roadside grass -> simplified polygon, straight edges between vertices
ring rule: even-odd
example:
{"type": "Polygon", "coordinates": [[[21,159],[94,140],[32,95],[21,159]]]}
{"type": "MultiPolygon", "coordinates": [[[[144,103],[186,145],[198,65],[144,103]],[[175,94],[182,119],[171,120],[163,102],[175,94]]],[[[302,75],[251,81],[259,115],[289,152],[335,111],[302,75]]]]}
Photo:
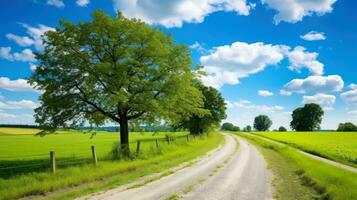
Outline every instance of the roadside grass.
{"type": "Polygon", "coordinates": [[[349,165],[357,168],[357,132],[255,132],[252,134],[255,134],[287,144],[291,146],[310,153],[318,156],[326,158],[349,165]]]}
{"type": "MultiPolygon", "coordinates": [[[[118,143],[119,139],[119,134],[110,132],[97,132],[94,136],[91,134],[78,131],[59,131],[55,134],[47,135],[43,137],[32,135],[0,135],[0,178],[10,178],[14,176],[29,173],[46,171],[50,168],[49,157],[49,151],[55,151],[58,168],[63,168],[70,166],[91,162],[91,145],[95,146],[97,155],[99,161],[108,160],[113,156],[111,152],[115,143],[118,143]]],[[[130,133],[130,146],[132,152],[136,152],[136,143],[139,139],[141,142],[141,151],[146,151],[145,148],[150,147],[152,148],[152,145],[147,145],[154,143],[156,138],[163,140],[168,135],[172,135],[173,137],[186,135],[188,132],[167,133],[169,132],[153,133],[134,133],[130,133]]],[[[160,152],[160,148],[154,148],[160,152]]],[[[145,154],[140,154],[141,156],[145,156],[145,154]]],[[[164,141],[160,141],[162,144],[164,141]]]]}
{"type": "Polygon", "coordinates": [[[184,162],[189,161],[202,155],[221,144],[224,140],[223,136],[217,133],[213,133],[208,136],[191,140],[187,143],[186,138],[175,139],[170,145],[165,142],[161,142],[159,147],[160,151],[156,150],[155,142],[150,145],[143,145],[139,156],[134,160],[106,161],[99,162],[97,166],[90,164],[85,164],[77,166],[60,169],[54,175],[47,172],[40,172],[17,176],[7,179],[0,179],[0,199],[15,199],[31,195],[41,195],[34,198],[39,199],[70,199],[100,190],[107,189],[130,182],[140,177],[165,170],[184,162]]]}
{"type": "Polygon", "coordinates": [[[284,147],[248,134],[234,133],[245,138],[258,145],[268,162],[274,174],[275,178],[274,183],[277,189],[276,194],[276,198],[281,199],[334,199],[339,200],[356,199],[357,195],[357,174],[353,173],[314,159],[300,153],[290,147],[286,146],[284,147]]]}

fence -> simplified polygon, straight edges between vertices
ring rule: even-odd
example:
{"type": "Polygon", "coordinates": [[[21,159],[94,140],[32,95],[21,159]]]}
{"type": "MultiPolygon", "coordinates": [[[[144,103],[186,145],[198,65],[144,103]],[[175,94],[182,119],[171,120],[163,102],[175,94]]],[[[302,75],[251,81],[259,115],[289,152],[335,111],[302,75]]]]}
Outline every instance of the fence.
{"type": "MultiPolygon", "coordinates": [[[[78,151],[81,153],[90,151],[90,157],[81,158],[75,157],[60,158],[56,158],[56,151],[51,151],[46,154],[26,155],[21,157],[22,159],[26,158],[28,160],[13,160],[9,161],[5,160],[1,160],[8,157],[0,157],[0,172],[0,178],[7,178],[11,177],[15,175],[29,173],[33,172],[48,171],[52,173],[56,172],[57,168],[68,167],[83,164],[87,164],[92,163],[93,165],[97,165],[99,161],[104,161],[109,159],[107,158],[98,159],[96,148],[93,144],[88,150],[84,150],[78,151]]],[[[172,137],[172,136],[167,135],[163,138],[158,138],[137,140],[135,143],[131,143],[132,147],[136,142],[135,151],[131,151],[137,155],[140,155],[143,145],[150,143],[155,147],[159,149],[163,142],[168,145],[179,139],[183,139],[182,141],[188,142],[196,138],[194,136],[188,135],[184,135],[172,137]]],[[[62,151],[57,153],[63,153],[67,151],[62,151]]]]}

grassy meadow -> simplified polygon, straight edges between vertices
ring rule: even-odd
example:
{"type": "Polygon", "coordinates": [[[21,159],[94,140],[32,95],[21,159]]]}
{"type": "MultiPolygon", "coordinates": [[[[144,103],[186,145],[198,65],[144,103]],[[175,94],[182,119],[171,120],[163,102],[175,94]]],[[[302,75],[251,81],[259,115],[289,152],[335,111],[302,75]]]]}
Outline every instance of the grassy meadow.
{"type": "Polygon", "coordinates": [[[255,132],[255,134],[269,138],[292,146],[307,152],[317,155],[349,165],[357,167],[357,132],[255,132]]]}
{"type": "Polygon", "coordinates": [[[142,141],[139,155],[134,160],[111,160],[109,156],[114,143],[118,141],[119,134],[115,133],[99,132],[94,136],[76,131],[66,131],[42,137],[31,135],[0,135],[0,142],[0,199],[14,199],[31,195],[41,195],[46,193],[46,198],[51,199],[68,199],[98,190],[112,187],[116,185],[125,184],[142,176],[161,171],[201,156],[210,150],[216,147],[224,141],[223,136],[219,134],[213,133],[208,136],[197,138],[191,138],[188,143],[186,137],[179,137],[175,139],[169,144],[164,140],[159,140],[159,149],[157,147],[154,139],[159,138],[163,139],[168,134],[176,136],[187,135],[184,132],[174,133],[130,133],[131,149],[134,153],[136,150],[136,140],[142,141]],[[55,174],[49,173],[49,150],[56,150],[57,164],[58,168],[55,174]],[[90,158],[90,145],[95,145],[98,152],[99,161],[97,167],[92,164],[90,158]],[[23,168],[11,169],[11,167],[26,166],[23,168]],[[41,166],[36,166],[40,163],[45,164],[41,166]],[[10,166],[10,169],[1,169],[10,166]],[[62,191],[56,193],[57,189],[62,191]],[[82,159],[87,162],[80,162],[82,159]]]}
{"type": "MultiPolygon", "coordinates": [[[[248,134],[236,133],[252,142],[261,148],[261,151],[268,163],[269,168],[271,169],[274,175],[274,180],[273,182],[276,187],[276,191],[275,198],[285,200],[302,199],[333,199],[337,200],[356,199],[357,193],[357,174],[328,164],[305,155],[288,146],[281,146],[253,135],[248,134]]],[[[280,133],[284,135],[288,133],[280,133]]]]}

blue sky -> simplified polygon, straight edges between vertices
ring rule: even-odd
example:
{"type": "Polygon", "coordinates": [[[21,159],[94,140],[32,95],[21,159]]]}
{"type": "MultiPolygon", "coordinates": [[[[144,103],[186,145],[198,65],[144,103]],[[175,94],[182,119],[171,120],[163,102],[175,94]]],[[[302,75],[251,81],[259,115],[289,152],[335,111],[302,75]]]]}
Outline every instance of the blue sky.
{"type": "Polygon", "coordinates": [[[118,0],[110,1],[88,0],[13,0],[9,2],[1,1],[0,20],[2,27],[0,31],[0,123],[16,123],[33,124],[33,110],[38,104],[39,93],[31,88],[26,82],[27,77],[31,74],[37,63],[31,52],[42,50],[41,36],[44,32],[58,26],[59,19],[66,19],[74,22],[91,20],[90,14],[96,9],[102,9],[113,17],[118,9],[127,17],[140,19],[174,36],[176,42],[190,46],[194,63],[203,65],[202,70],[206,72],[207,77],[202,77],[203,82],[220,90],[227,101],[228,107],[228,116],[227,120],[241,126],[252,124],[254,117],[259,114],[268,114],[273,119],[273,129],[282,125],[289,127],[291,112],[297,107],[310,102],[319,103],[325,111],[322,129],[335,129],[339,123],[349,121],[357,123],[357,40],[357,15],[355,11],[357,3],[351,0],[235,0],[174,0],[170,1],[156,0],[118,0]]]}

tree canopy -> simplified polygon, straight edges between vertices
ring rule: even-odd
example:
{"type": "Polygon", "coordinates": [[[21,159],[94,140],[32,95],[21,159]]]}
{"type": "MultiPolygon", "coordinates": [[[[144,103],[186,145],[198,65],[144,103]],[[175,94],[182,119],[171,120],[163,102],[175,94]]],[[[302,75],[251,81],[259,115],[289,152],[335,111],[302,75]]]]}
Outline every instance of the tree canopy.
{"type": "Polygon", "coordinates": [[[268,116],[264,115],[260,115],[256,117],[255,116],[254,124],[254,128],[258,131],[268,131],[272,124],[272,122],[268,116]]]}
{"type": "Polygon", "coordinates": [[[300,131],[312,131],[316,129],[320,129],[320,126],[324,112],[321,107],[320,105],[312,103],[308,104],[305,104],[304,107],[300,107],[294,110],[292,114],[292,120],[290,124],[290,125],[293,130],[300,131]]]}
{"type": "Polygon", "coordinates": [[[121,145],[128,151],[128,122],[136,120],[140,123],[153,123],[163,119],[175,123],[192,114],[207,113],[202,107],[203,103],[202,95],[198,89],[191,85],[194,77],[191,71],[191,56],[187,46],[176,44],[171,37],[166,35],[161,31],[135,19],[127,19],[119,13],[114,19],[98,9],[92,14],[93,20],[88,22],[82,22],[75,24],[62,20],[56,30],[47,32],[44,39],[45,48],[43,52],[35,54],[40,63],[29,80],[32,85],[43,92],[40,97],[41,106],[35,110],[36,121],[41,127],[51,131],[59,127],[79,126],[87,123],[97,125],[102,125],[108,122],[115,122],[120,124],[120,137],[121,145]]]}
{"type": "Polygon", "coordinates": [[[347,123],[340,123],[338,127],[337,131],[344,132],[352,132],[357,131],[357,126],[354,124],[350,122],[345,122],[347,123]]]}
{"type": "Polygon", "coordinates": [[[208,87],[204,85],[199,81],[195,80],[193,84],[203,95],[203,109],[210,111],[206,113],[192,114],[189,118],[183,120],[179,123],[179,127],[185,128],[189,130],[191,134],[201,134],[211,128],[219,126],[219,122],[227,117],[225,112],[226,106],[224,99],[218,90],[212,87],[208,87]]]}

